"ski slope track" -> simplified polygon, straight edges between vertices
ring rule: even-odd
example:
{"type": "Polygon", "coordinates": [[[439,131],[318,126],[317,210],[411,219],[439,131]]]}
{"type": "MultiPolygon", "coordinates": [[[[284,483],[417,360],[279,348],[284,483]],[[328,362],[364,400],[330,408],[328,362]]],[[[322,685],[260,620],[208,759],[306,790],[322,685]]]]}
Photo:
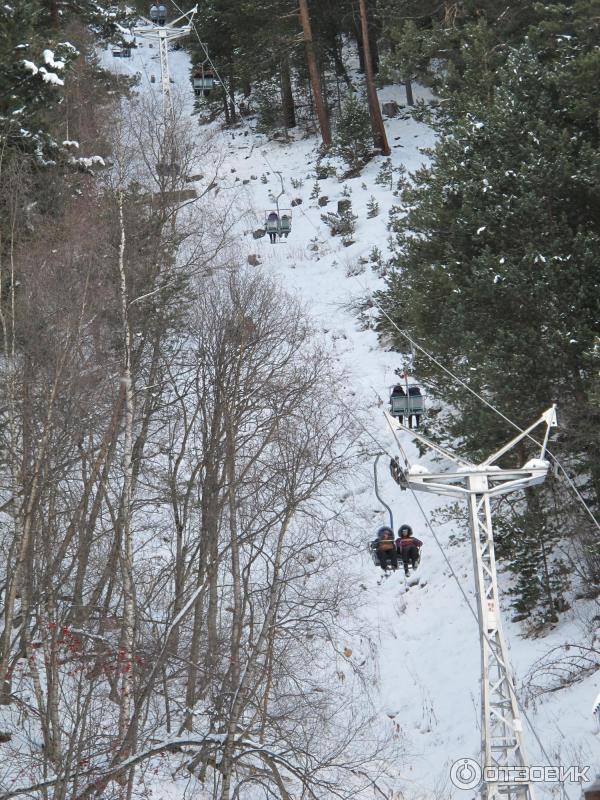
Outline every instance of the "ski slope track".
{"type": "MultiPolygon", "coordinates": [[[[411,492],[401,492],[388,474],[386,457],[380,459],[380,491],[393,510],[395,527],[407,521],[424,544],[420,569],[407,582],[401,570],[381,582],[381,571],[373,566],[366,545],[378,527],[388,521],[373,492],[371,464],[356,464],[357,478],[346,499],[355,506],[355,523],[346,536],[354,543],[365,542],[355,591],[362,596],[365,627],[369,635],[344,642],[352,652],[346,668],[367,669],[377,676],[377,729],[395,740],[397,758],[379,784],[387,798],[471,797],[473,792],[459,791],[450,784],[449,766],[460,758],[480,757],[480,649],[477,625],[426,526],[411,492]]],[[[239,222],[240,252],[244,264],[250,255],[258,256],[259,266],[302,302],[348,374],[348,401],[368,407],[369,432],[388,453],[398,451],[383,414],[390,386],[395,382],[394,370],[402,366],[400,355],[381,348],[376,333],[359,321],[351,306],[383,283],[368,263],[361,274],[351,276],[359,262],[377,247],[388,257],[388,210],[400,200],[374,181],[384,159],[373,159],[359,177],[341,182],[334,178],[320,181],[320,194],[330,198],[325,209],[309,198],[314,184],[317,139],[297,137],[284,145],[253,133],[248,124],[219,134],[226,154],[221,170],[222,191],[245,191],[250,215],[239,222]],[[254,241],[252,232],[263,225],[265,211],[273,206],[268,193],[278,194],[281,186],[276,171],[282,172],[286,194],[280,203],[287,208],[295,198],[303,201],[293,209],[293,231],[288,240],[271,246],[267,237],[254,241]],[[346,185],[354,214],[358,215],[355,243],[344,248],[339,237],[332,238],[320,214],[336,210],[346,185]],[[379,216],[367,219],[367,204],[372,195],[380,205],[379,216]]],[[[591,708],[600,688],[599,673],[570,687],[546,694],[525,708],[553,764],[590,766],[590,781],[600,769],[600,755],[591,708]]],[[[519,625],[510,622],[505,603],[503,618],[518,692],[531,665],[555,646],[583,641],[583,630],[594,613],[590,605],[578,600],[548,637],[526,640],[519,625]]],[[[431,129],[406,116],[385,122],[394,164],[413,172],[426,159],[422,151],[435,141],[431,129]]],[[[132,51],[132,59],[112,59],[109,51],[99,54],[106,68],[141,76],[139,91],[160,93],[158,53],[146,44],[132,51]]],[[[459,544],[448,545],[449,535],[461,533],[450,523],[436,529],[448,555],[475,609],[470,542],[464,534],[459,544]]],[[[185,51],[169,53],[174,95],[183,98],[183,106],[200,138],[204,130],[192,115],[194,99],[190,81],[190,61],[185,51]]],[[[530,764],[541,765],[548,763],[526,723],[525,742],[530,764]]],[[[403,87],[388,87],[379,92],[380,100],[405,101],[403,87]]],[[[430,494],[418,497],[428,514],[446,502],[430,494]]],[[[402,434],[402,444],[413,464],[419,456],[408,434],[402,434]]],[[[539,787],[538,797],[560,796],[561,787],[557,784],[539,787]]],[[[173,786],[160,783],[160,797],[180,797],[173,786]]],[[[564,784],[570,800],[580,797],[581,787],[575,783],[564,784]]],[[[499,572],[500,591],[507,587],[508,577],[499,572]]],[[[426,89],[416,93],[427,100],[426,89]]],[[[507,441],[514,435],[507,427],[507,441]]],[[[339,664],[332,665],[332,677],[339,664]]]]}

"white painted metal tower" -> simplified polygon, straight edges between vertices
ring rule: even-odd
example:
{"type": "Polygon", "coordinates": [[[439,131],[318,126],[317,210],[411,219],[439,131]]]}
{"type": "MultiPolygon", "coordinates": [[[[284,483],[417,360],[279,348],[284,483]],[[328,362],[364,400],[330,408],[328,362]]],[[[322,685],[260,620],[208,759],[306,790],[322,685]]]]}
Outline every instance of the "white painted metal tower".
{"type": "Polygon", "coordinates": [[[464,499],[468,501],[481,645],[482,744],[481,748],[482,800],[534,800],[533,786],[523,768],[528,766],[523,740],[523,729],[501,624],[490,498],[543,483],[550,465],[544,458],[550,430],[558,424],[554,405],[530,427],[480,464],[473,464],[436,445],[418,433],[405,427],[387,413],[392,430],[404,430],[424,444],[458,465],[457,472],[433,473],[417,465],[406,471],[399,469],[394,476],[401,487],[464,499]],[[520,468],[506,469],[494,465],[498,460],[544,422],[546,429],[539,456],[520,468]]]}
{"type": "Polygon", "coordinates": [[[165,117],[173,118],[173,109],[170,84],[171,83],[168,58],[168,50],[170,43],[189,35],[192,29],[193,19],[198,10],[196,6],[170,23],[159,24],[144,17],[140,17],[146,24],[134,27],[132,32],[137,36],[158,42],[161,73],[161,88],[163,100],[163,109],[165,117]]]}

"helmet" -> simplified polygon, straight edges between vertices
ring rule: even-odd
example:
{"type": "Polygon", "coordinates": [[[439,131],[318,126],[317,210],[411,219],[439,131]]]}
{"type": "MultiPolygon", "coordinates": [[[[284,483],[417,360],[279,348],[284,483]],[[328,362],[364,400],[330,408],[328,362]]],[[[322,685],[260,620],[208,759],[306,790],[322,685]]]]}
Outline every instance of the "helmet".
{"type": "Polygon", "coordinates": [[[413,534],[412,528],[411,526],[407,524],[402,524],[398,530],[398,535],[401,536],[405,535],[412,536],[413,534]]]}
{"type": "Polygon", "coordinates": [[[388,526],[383,526],[377,531],[377,535],[378,539],[383,537],[385,533],[391,533],[393,537],[393,529],[388,526]]]}

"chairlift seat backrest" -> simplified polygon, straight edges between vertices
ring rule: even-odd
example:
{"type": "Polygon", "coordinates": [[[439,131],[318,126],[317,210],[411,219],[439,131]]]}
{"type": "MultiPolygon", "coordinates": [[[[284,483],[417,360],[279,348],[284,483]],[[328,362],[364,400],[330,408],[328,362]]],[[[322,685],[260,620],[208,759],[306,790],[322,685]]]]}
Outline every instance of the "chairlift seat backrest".
{"type": "Polygon", "coordinates": [[[402,416],[410,414],[422,414],[424,411],[424,398],[418,385],[414,384],[408,387],[408,396],[400,385],[394,387],[390,398],[391,412],[391,416],[402,416]]]}
{"type": "Polygon", "coordinates": [[[408,387],[409,402],[409,406],[412,413],[422,413],[424,410],[424,399],[422,395],[420,387],[416,385],[412,385],[408,387]]]}

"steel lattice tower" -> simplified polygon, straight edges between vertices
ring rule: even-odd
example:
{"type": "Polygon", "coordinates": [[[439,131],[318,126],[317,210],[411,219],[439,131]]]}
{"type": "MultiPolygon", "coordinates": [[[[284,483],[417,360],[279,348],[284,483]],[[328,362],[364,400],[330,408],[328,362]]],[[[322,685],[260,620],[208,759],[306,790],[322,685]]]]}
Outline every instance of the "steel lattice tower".
{"type": "Polygon", "coordinates": [[[137,26],[132,29],[134,34],[144,38],[158,41],[161,73],[161,89],[163,101],[163,111],[166,118],[173,119],[173,109],[170,82],[171,84],[168,56],[168,48],[171,43],[190,34],[193,24],[193,18],[197,11],[197,5],[195,7],[170,23],[159,25],[143,17],[142,18],[146,24],[141,26],[137,26]],[[184,24],[177,27],[183,20],[184,24]]]}
{"type": "Polygon", "coordinates": [[[525,769],[528,765],[523,739],[523,730],[501,623],[490,499],[541,483],[545,480],[550,465],[544,458],[550,430],[557,425],[555,407],[551,407],[529,428],[479,465],[473,464],[448,452],[414,431],[404,427],[388,414],[391,429],[407,431],[424,444],[458,465],[457,472],[431,473],[420,466],[415,470],[400,471],[395,477],[402,487],[468,500],[481,649],[481,716],[482,800],[534,800],[533,786],[525,769]],[[494,463],[543,423],[547,426],[539,457],[516,469],[502,469],[494,463]]]}

